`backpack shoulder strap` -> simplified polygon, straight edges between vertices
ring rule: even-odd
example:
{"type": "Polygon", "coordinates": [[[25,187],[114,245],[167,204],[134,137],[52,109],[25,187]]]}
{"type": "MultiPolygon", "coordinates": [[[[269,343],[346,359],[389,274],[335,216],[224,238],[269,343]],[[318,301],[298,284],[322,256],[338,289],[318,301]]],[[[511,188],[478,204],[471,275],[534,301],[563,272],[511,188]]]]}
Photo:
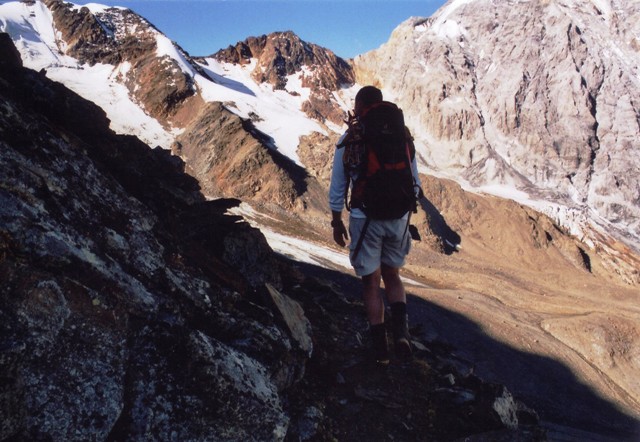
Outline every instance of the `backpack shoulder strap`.
{"type": "Polygon", "coordinates": [[[410,155],[410,159],[412,162],[415,157],[416,153],[415,143],[414,145],[414,139],[408,127],[405,126],[405,129],[407,144],[409,151],[410,155]]]}

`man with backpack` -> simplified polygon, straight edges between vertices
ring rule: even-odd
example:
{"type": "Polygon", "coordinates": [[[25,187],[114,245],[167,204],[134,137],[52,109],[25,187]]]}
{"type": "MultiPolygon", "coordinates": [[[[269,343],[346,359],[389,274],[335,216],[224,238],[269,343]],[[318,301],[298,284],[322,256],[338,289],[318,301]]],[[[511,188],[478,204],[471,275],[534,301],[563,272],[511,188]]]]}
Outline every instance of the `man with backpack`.
{"type": "Polygon", "coordinates": [[[334,157],[329,196],[334,241],[343,248],[350,236],[350,260],[355,272],[363,280],[363,299],[370,328],[374,357],[379,365],[389,364],[389,353],[385,322],[385,303],[380,291],[380,281],[384,281],[386,298],[391,310],[391,326],[396,356],[406,360],[412,353],[408,327],[405,290],[399,272],[411,247],[411,236],[409,230],[409,215],[416,210],[418,196],[421,192],[412,138],[405,126],[402,112],[395,104],[384,101],[380,90],[372,86],[364,86],[356,95],[354,112],[349,119],[349,127],[338,143],[334,157]],[[348,233],[341,217],[344,206],[350,211],[348,233]]]}

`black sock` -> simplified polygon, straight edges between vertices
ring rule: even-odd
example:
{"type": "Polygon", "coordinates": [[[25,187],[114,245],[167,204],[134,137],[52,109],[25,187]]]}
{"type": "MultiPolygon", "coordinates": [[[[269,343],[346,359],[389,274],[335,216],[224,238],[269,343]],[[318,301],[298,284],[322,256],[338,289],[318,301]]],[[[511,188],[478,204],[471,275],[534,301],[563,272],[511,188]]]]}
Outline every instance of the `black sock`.
{"type": "Polygon", "coordinates": [[[376,360],[381,361],[388,361],[389,356],[388,351],[388,347],[386,331],[386,327],[384,323],[380,324],[370,326],[370,330],[374,353],[376,360]]]}
{"type": "Polygon", "coordinates": [[[392,317],[402,317],[407,314],[406,302],[395,302],[390,305],[390,306],[392,317]]]}

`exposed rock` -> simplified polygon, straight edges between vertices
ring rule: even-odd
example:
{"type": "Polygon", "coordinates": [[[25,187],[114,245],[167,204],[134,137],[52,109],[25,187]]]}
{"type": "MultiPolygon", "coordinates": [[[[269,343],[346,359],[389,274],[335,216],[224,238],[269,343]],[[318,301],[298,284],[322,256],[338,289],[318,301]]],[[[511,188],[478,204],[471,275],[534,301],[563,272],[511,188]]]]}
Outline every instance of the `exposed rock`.
{"type": "Polygon", "coordinates": [[[313,347],[311,331],[311,325],[308,320],[304,315],[304,311],[298,303],[281,294],[279,291],[268,283],[266,286],[271,297],[281,316],[299,347],[309,358],[312,355],[313,347]]]}
{"type": "MultiPolygon", "coordinates": [[[[59,0],[45,0],[44,3],[52,13],[56,27],[60,34],[61,40],[58,44],[60,50],[65,51],[76,58],[82,63],[93,65],[100,62],[117,65],[124,60],[124,55],[119,52],[117,42],[113,34],[117,29],[113,26],[104,26],[86,7],[76,8],[73,4],[59,0]]],[[[144,48],[148,41],[140,41],[140,47],[144,48]]]]}
{"type": "Polygon", "coordinates": [[[161,150],[152,150],[133,137],[114,136],[101,109],[32,71],[14,66],[1,72],[0,91],[4,105],[0,114],[2,183],[0,267],[3,282],[0,298],[3,319],[0,363],[9,383],[2,402],[3,437],[27,439],[79,440],[117,438],[160,438],[234,440],[239,434],[248,440],[282,440],[289,426],[279,393],[296,379],[282,373],[303,372],[304,357],[292,352],[288,331],[276,325],[266,310],[249,301],[268,282],[280,287],[278,265],[260,232],[223,213],[234,201],[205,202],[194,179],[184,174],[181,162],[161,150]]]}
{"type": "Polygon", "coordinates": [[[311,174],[316,177],[322,183],[328,184],[330,180],[333,161],[333,157],[335,152],[335,147],[340,135],[327,136],[316,132],[308,136],[301,139],[298,153],[301,159],[304,163],[311,174]]]}
{"type": "Polygon", "coordinates": [[[352,84],[354,79],[352,70],[348,63],[334,54],[329,50],[303,41],[291,31],[274,33],[257,37],[250,37],[245,40],[218,52],[214,56],[217,60],[233,63],[248,64],[252,58],[258,62],[252,74],[258,83],[267,82],[273,85],[277,90],[286,88],[286,77],[300,72],[304,66],[318,71],[311,73],[304,73],[302,83],[303,87],[309,87],[313,90],[322,89],[333,91],[346,84],[352,84]]]}
{"type": "Polygon", "coordinates": [[[180,152],[192,173],[200,182],[206,194],[260,201],[284,208],[291,208],[307,188],[305,171],[290,160],[269,147],[270,139],[256,129],[250,121],[242,119],[229,111],[220,103],[209,103],[178,138],[181,148],[180,152]]]}

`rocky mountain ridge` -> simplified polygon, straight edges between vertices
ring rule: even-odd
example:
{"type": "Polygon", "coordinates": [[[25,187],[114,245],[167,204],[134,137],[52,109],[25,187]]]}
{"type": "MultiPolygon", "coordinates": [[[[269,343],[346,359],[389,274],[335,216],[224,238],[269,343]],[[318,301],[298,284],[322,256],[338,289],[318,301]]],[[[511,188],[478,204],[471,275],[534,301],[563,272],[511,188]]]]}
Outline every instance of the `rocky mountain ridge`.
{"type": "Polygon", "coordinates": [[[256,63],[251,75],[257,83],[268,83],[277,89],[287,89],[287,77],[301,72],[301,87],[310,89],[311,95],[302,107],[309,117],[322,121],[326,119],[338,125],[342,124],[345,117],[344,109],[332,99],[331,93],[354,84],[354,72],[349,64],[329,50],[303,41],[291,31],[273,33],[256,37],[250,37],[245,40],[216,53],[212,56],[221,62],[243,64],[256,63]]]}

